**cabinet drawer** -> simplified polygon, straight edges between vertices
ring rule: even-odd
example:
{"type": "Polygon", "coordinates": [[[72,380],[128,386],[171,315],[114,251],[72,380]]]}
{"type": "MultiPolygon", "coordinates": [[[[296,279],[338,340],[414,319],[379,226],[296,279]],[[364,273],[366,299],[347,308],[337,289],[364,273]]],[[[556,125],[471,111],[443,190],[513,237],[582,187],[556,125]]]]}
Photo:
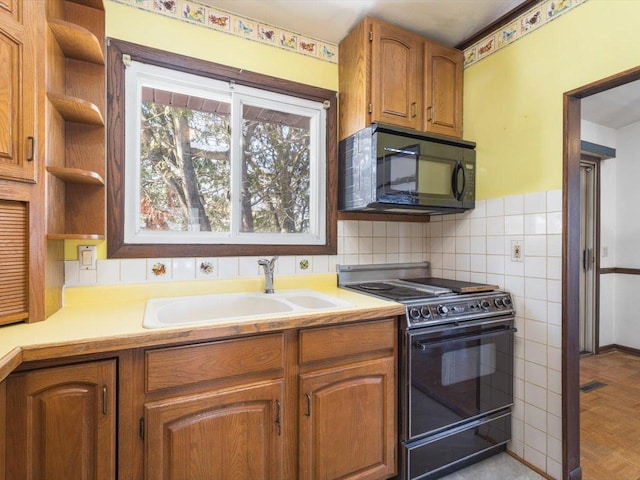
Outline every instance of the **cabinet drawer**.
{"type": "Polygon", "coordinates": [[[283,334],[278,334],[247,338],[147,351],[145,356],[146,366],[146,393],[168,388],[181,386],[201,382],[274,370],[283,368],[283,334]]]}
{"type": "Polygon", "coordinates": [[[357,324],[305,330],[300,332],[300,364],[382,350],[393,350],[396,337],[396,323],[394,318],[357,324]]]}

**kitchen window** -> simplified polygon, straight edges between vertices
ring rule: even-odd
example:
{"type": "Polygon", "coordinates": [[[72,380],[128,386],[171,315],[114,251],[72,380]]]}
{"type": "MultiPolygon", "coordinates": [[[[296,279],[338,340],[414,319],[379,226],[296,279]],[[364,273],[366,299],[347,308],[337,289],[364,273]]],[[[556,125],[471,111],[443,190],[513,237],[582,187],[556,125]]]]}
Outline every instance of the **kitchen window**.
{"type": "Polygon", "coordinates": [[[109,227],[108,248],[110,257],[145,256],[205,256],[279,254],[326,254],[335,252],[335,182],[330,180],[335,174],[335,93],[243,71],[111,40],[109,59],[116,68],[110,70],[109,89],[109,145],[117,147],[109,155],[109,227]],[[299,94],[305,90],[312,90],[312,95],[299,94]]]}

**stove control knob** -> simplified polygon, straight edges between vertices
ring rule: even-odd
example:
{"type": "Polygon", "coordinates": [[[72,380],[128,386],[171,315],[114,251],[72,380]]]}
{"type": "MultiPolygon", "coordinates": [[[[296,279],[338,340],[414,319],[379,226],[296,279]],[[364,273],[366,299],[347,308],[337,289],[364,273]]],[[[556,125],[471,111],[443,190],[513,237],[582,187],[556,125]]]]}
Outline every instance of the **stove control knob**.
{"type": "Polygon", "coordinates": [[[421,316],[419,308],[413,307],[409,309],[409,315],[412,320],[414,320],[419,321],[421,316]]]}
{"type": "Polygon", "coordinates": [[[431,316],[431,312],[427,306],[422,306],[424,307],[421,307],[420,311],[423,317],[428,318],[431,316]]]}
{"type": "Polygon", "coordinates": [[[450,309],[446,306],[444,305],[440,305],[437,307],[437,311],[441,316],[445,316],[448,314],[449,310],[450,309]]]}
{"type": "Polygon", "coordinates": [[[480,303],[481,308],[484,310],[488,310],[490,307],[490,303],[486,300],[482,300],[480,303]]]}
{"type": "Polygon", "coordinates": [[[504,307],[504,303],[502,298],[496,298],[494,301],[495,306],[498,308],[502,308],[504,307]]]}
{"type": "Polygon", "coordinates": [[[503,304],[506,308],[507,307],[511,306],[512,302],[512,301],[510,297],[505,297],[503,300],[503,304]]]}

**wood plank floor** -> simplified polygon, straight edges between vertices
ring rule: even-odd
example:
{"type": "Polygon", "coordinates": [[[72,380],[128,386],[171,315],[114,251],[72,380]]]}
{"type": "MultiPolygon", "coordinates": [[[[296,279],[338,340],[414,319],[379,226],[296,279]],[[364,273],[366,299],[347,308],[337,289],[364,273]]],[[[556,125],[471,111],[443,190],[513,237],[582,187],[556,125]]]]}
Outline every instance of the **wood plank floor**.
{"type": "Polygon", "coordinates": [[[620,352],[611,352],[603,355],[582,357],[580,364],[580,386],[595,381],[605,383],[604,387],[580,394],[580,405],[581,463],[583,474],[583,480],[640,480],[640,357],[620,352]]]}

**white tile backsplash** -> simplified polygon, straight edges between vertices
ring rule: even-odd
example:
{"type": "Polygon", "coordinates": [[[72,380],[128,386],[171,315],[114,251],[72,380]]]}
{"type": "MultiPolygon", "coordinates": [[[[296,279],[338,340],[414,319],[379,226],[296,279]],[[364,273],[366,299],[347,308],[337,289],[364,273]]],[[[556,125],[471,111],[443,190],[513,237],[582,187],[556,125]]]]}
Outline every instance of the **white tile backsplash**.
{"type": "Polygon", "coordinates": [[[516,398],[514,403],[512,426],[513,438],[507,448],[556,478],[560,478],[561,466],[556,451],[562,439],[561,424],[561,349],[562,202],[562,190],[555,190],[486,200],[483,210],[464,215],[447,216],[429,225],[427,257],[432,262],[432,275],[497,284],[512,293],[516,313],[516,356],[514,368],[516,398]],[[511,257],[511,240],[521,241],[524,261],[514,261],[511,257]],[[466,259],[468,237],[469,257],[468,270],[466,259]],[[468,231],[464,222],[467,218],[469,227],[468,231]]]}

